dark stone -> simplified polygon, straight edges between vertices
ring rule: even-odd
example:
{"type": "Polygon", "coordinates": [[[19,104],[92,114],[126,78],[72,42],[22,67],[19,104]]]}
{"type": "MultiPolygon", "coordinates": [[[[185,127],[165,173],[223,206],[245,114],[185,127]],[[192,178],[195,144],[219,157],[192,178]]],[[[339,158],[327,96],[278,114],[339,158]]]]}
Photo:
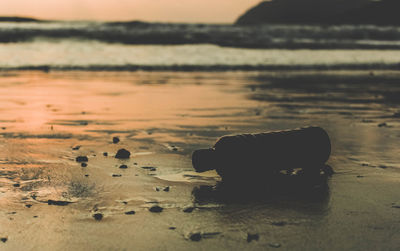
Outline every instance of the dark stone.
{"type": "Polygon", "coordinates": [[[398,205],[392,205],[392,208],[395,208],[400,209],[400,206],[398,205]]]}
{"type": "Polygon", "coordinates": [[[275,226],[285,226],[287,223],[283,221],[279,221],[277,222],[272,222],[271,224],[275,226]]]}
{"type": "Polygon", "coordinates": [[[120,174],[112,174],[112,177],[122,177],[122,175],[120,174]]]}
{"type": "Polygon", "coordinates": [[[81,146],[79,145],[74,147],[73,146],[72,150],[79,150],[81,146]]]}
{"type": "Polygon", "coordinates": [[[184,207],[183,212],[188,213],[194,212],[192,211],[196,208],[192,207],[186,207],[188,208],[185,208],[184,207]]]}
{"type": "Polygon", "coordinates": [[[88,162],[88,158],[85,156],[78,156],[77,158],[76,156],[76,161],[79,162],[88,162]]]}
{"type": "Polygon", "coordinates": [[[87,167],[87,163],[81,163],[81,167],[87,167]]]}
{"type": "Polygon", "coordinates": [[[269,243],[269,246],[273,248],[280,248],[281,246],[281,244],[279,243],[269,243]]]}
{"type": "Polygon", "coordinates": [[[18,183],[13,184],[14,187],[20,187],[20,184],[18,183]]]}
{"type": "Polygon", "coordinates": [[[134,215],[136,212],[132,210],[132,211],[125,212],[126,215],[134,215]]]}
{"type": "Polygon", "coordinates": [[[175,227],[169,227],[170,230],[175,230],[177,228],[175,227]]]}
{"type": "Polygon", "coordinates": [[[120,139],[117,137],[113,137],[113,143],[116,144],[120,142],[120,139]]]}
{"type": "Polygon", "coordinates": [[[38,218],[38,216],[36,215],[34,216],[32,217],[34,218],[38,218]]]}
{"type": "Polygon", "coordinates": [[[170,191],[170,187],[168,186],[164,188],[163,191],[168,192],[170,191]]]}
{"type": "Polygon", "coordinates": [[[85,177],[89,177],[89,175],[87,174],[85,174],[85,177]]]}
{"type": "Polygon", "coordinates": [[[190,235],[189,239],[192,241],[199,241],[203,238],[202,237],[201,233],[194,233],[190,235]]]}
{"type": "Polygon", "coordinates": [[[380,165],[379,168],[384,169],[386,169],[388,167],[384,165],[380,165]]]}
{"type": "Polygon", "coordinates": [[[105,152],[104,151],[103,156],[107,157],[109,155],[107,154],[109,153],[105,152]]]}
{"type": "Polygon", "coordinates": [[[0,239],[3,243],[7,242],[8,238],[4,237],[2,238],[0,238],[0,239]]]}
{"type": "Polygon", "coordinates": [[[157,206],[151,206],[153,207],[149,208],[149,211],[155,213],[159,213],[163,211],[163,208],[159,206],[155,205],[157,206]]]}
{"type": "Polygon", "coordinates": [[[32,206],[32,204],[27,204],[25,205],[27,208],[31,208],[32,206]]]}
{"type": "Polygon", "coordinates": [[[103,219],[103,214],[99,213],[97,213],[93,215],[93,218],[97,221],[99,221],[103,219]]]}
{"type": "Polygon", "coordinates": [[[252,234],[248,233],[247,240],[247,242],[250,242],[254,240],[257,241],[259,240],[259,234],[252,234]]]}
{"type": "Polygon", "coordinates": [[[115,156],[115,158],[122,159],[126,159],[130,158],[130,154],[131,154],[128,150],[124,149],[120,149],[115,156]]]}
{"type": "Polygon", "coordinates": [[[382,123],[378,124],[378,127],[387,127],[388,125],[388,124],[384,122],[385,123],[382,123]]]}
{"type": "Polygon", "coordinates": [[[48,200],[48,205],[64,206],[66,206],[72,203],[73,202],[64,201],[48,200]]]}
{"type": "Polygon", "coordinates": [[[129,167],[126,165],[122,165],[118,168],[123,169],[127,169],[129,167]]]}

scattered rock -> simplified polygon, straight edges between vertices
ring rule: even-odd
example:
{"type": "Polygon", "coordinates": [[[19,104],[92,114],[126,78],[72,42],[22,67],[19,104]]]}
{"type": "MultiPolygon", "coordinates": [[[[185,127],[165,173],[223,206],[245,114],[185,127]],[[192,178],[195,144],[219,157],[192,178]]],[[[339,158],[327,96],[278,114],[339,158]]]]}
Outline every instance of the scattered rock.
{"type": "Polygon", "coordinates": [[[2,237],[1,239],[0,237],[0,241],[4,242],[3,243],[7,242],[8,238],[6,237],[2,237]]]}
{"type": "Polygon", "coordinates": [[[36,215],[34,216],[32,217],[34,218],[38,218],[38,216],[36,215]]]}
{"type": "Polygon", "coordinates": [[[128,150],[124,149],[120,149],[115,156],[115,158],[122,159],[126,159],[130,158],[130,154],[131,154],[128,150]]]}
{"type": "Polygon", "coordinates": [[[159,213],[163,211],[163,208],[159,206],[155,205],[156,206],[151,206],[153,207],[149,208],[149,211],[155,213],[159,213]]]}
{"type": "Polygon", "coordinates": [[[136,212],[132,210],[132,211],[125,212],[126,215],[134,215],[136,212]]]}
{"type": "Polygon", "coordinates": [[[165,192],[169,192],[170,191],[170,187],[168,186],[164,188],[163,191],[165,192]]]}
{"type": "Polygon", "coordinates": [[[192,211],[196,208],[192,207],[187,207],[183,209],[183,212],[188,213],[194,212],[192,211]]]}
{"type": "Polygon", "coordinates": [[[86,174],[83,176],[88,177],[89,177],[89,174],[86,174]]]}
{"type": "Polygon", "coordinates": [[[120,142],[120,139],[117,137],[113,137],[113,143],[116,144],[120,142]]]}
{"type": "Polygon", "coordinates": [[[392,208],[395,208],[400,209],[400,206],[398,205],[392,205],[392,208]]]}
{"type": "Polygon", "coordinates": [[[97,221],[99,221],[103,219],[103,214],[99,213],[97,213],[93,215],[93,218],[97,221]]]}
{"type": "Polygon", "coordinates": [[[20,184],[18,183],[13,184],[14,187],[20,187],[20,184]]]}
{"type": "Polygon", "coordinates": [[[279,221],[277,222],[272,222],[271,224],[275,226],[285,226],[287,223],[284,221],[279,221]]]}
{"type": "Polygon", "coordinates": [[[72,150],[79,150],[81,146],[79,144],[78,146],[72,147],[72,150]]]}
{"type": "Polygon", "coordinates": [[[189,239],[192,241],[199,241],[203,238],[202,237],[201,233],[192,233],[191,235],[190,233],[189,239]]]}
{"type": "Polygon", "coordinates": [[[79,162],[88,162],[88,158],[85,156],[78,156],[77,158],[76,156],[76,161],[79,162]]]}
{"type": "Polygon", "coordinates": [[[140,168],[151,171],[156,171],[157,170],[156,167],[144,166],[140,168]]]}
{"type": "Polygon", "coordinates": [[[175,230],[177,228],[175,227],[169,227],[170,230],[175,230]]]}
{"type": "Polygon", "coordinates": [[[248,233],[247,238],[247,242],[250,242],[254,240],[257,241],[259,240],[259,234],[252,234],[248,233]]]}
{"type": "Polygon", "coordinates": [[[378,124],[378,127],[388,127],[388,124],[385,122],[383,123],[378,124]]]}
{"type": "Polygon", "coordinates": [[[277,248],[281,247],[281,244],[279,243],[269,243],[269,246],[273,248],[277,248]]]}
{"type": "Polygon", "coordinates": [[[397,112],[393,114],[393,117],[396,118],[400,118],[400,112],[397,112]]]}
{"type": "Polygon", "coordinates": [[[48,205],[64,206],[66,206],[72,203],[73,202],[64,201],[48,200],[48,205]]]}
{"type": "Polygon", "coordinates": [[[32,204],[27,204],[25,205],[27,208],[31,208],[32,206],[32,204]]]}
{"type": "Polygon", "coordinates": [[[126,165],[122,165],[118,168],[123,169],[127,169],[129,167],[126,165]]]}
{"type": "Polygon", "coordinates": [[[370,165],[367,163],[362,163],[361,166],[365,166],[363,167],[368,166],[370,165]]]}
{"type": "Polygon", "coordinates": [[[108,153],[107,152],[103,152],[103,156],[107,157],[108,155],[108,153]]]}
{"type": "Polygon", "coordinates": [[[120,174],[112,174],[112,177],[122,177],[122,175],[120,174]]]}
{"type": "Polygon", "coordinates": [[[388,167],[384,165],[379,165],[379,168],[384,169],[386,169],[388,167]]]}
{"type": "Polygon", "coordinates": [[[87,163],[83,162],[82,164],[81,162],[81,167],[87,167],[87,163]]]}
{"type": "Polygon", "coordinates": [[[355,176],[358,178],[364,178],[364,176],[360,175],[355,176]]]}

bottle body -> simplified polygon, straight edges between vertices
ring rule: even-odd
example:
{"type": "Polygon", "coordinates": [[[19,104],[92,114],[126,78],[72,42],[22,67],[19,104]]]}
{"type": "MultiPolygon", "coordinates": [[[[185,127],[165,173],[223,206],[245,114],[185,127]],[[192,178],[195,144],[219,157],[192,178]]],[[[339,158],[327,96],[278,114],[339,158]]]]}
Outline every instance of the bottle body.
{"type": "Polygon", "coordinates": [[[306,170],[319,170],[329,158],[331,150],[331,146],[329,137],[325,130],[319,127],[309,127],[292,130],[254,134],[246,134],[225,136],[219,139],[211,149],[195,151],[192,159],[194,168],[199,172],[215,169],[223,179],[243,178],[248,176],[253,178],[268,175],[284,170],[299,168],[306,170]]]}

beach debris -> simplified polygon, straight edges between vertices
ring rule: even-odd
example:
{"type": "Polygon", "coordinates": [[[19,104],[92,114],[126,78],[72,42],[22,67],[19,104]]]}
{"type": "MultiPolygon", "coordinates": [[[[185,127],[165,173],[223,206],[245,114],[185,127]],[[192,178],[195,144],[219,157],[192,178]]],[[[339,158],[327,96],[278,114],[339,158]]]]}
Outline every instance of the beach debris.
{"type": "Polygon", "coordinates": [[[87,156],[78,156],[77,158],[76,156],[76,161],[79,162],[88,162],[88,160],[87,156]]]}
{"type": "Polygon", "coordinates": [[[103,214],[101,213],[96,213],[95,215],[94,213],[92,217],[97,221],[99,221],[103,219],[103,214]]]}
{"type": "Polygon", "coordinates": [[[115,156],[115,158],[122,159],[126,159],[130,158],[130,154],[131,154],[128,150],[124,149],[120,149],[115,156]]]}
{"type": "Polygon", "coordinates": [[[189,235],[189,239],[192,241],[199,241],[203,238],[202,237],[201,233],[197,232],[196,233],[192,233],[189,235]]]}
{"type": "Polygon", "coordinates": [[[183,212],[188,213],[192,213],[195,208],[193,207],[185,207],[183,210],[183,212]]]}
{"type": "Polygon", "coordinates": [[[161,213],[163,210],[163,208],[157,205],[153,206],[150,208],[149,209],[150,212],[157,213],[161,213]]]}
{"type": "Polygon", "coordinates": [[[151,171],[156,171],[156,167],[146,166],[144,166],[140,168],[151,171]]]}
{"type": "Polygon", "coordinates": [[[72,203],[72,202],[65,201],[49,200],[47,202],[48,205],[64,206],[66,206],[72,203]]]}
{"type": "Polygon", "coordinates": [[[113,143],[116,144],[120,142],[120,139],[117,137],[113,137],[113,143]]]}
{"type": "Polygon", "coordinates": [[[254,240],[257,241],[259,240],[259,234],[255,233],[255,234],[248,233],[247,236],[247,241],[248,243],[254,240]]]}
{"type": "Polygon", "coordinates": [[[79,145],[72,147],[72,150],[79,150],[81,146],[79,145]]]}
{"type": "Polygon", "coordinates": [[[329,158],[331,151],[331,145],[329,136],[325,130],[320,127],[306,127],[292,130],[252,134],[232,135],[224,136],[217,141],[212,148],[206,149],[202,149],[194,151],[192,157],[192,164],[197,173],[215,169],[221,177],[223,182],[238,183],[248,182],[255,183],[263,183],[265,178],[277,175],[282,171],[291,170],[295,167],[299,169],[305,170],[309,173],[323,173],[327,175],[332,174],[333,170],[325,169],[325,163],[329,158]],[[246,170],[242,169],[246,166],[246,170]]]}
{"type": "Polygon", "coordinates": [[[107,157],[108,155],[108,153],[107,152],[103,152],[103,156],[107,157]]]}
{"type": "Polygon", "coordinates": [[[127,169],[129,167],[126,165],[122,165],[118,168],[123,169],[127,169]]]}
{"type": "Polygon", "coordinates": [[[8,238],[6,237],[2,237],[1,239],[0,237],[0,241],[4,242],[3,243],[7,242],[8,238]]]}
{"type": "Polygon", "coordinates": [[[268,245],[273,248],[280,248],[281,246],[281,244],[279,243],[269,243],[268,245]]]}
{"type": "Polygon", "coordinates": [[[83,162],[82,164],[81,162],[81,167],[87,167],[87,163],[83,162]]]}
{"type": "Polygon", "coordinates": [[[136,213],[133,209],[132,211],[125,212],[126,215],[134,215],[136,213]]]}

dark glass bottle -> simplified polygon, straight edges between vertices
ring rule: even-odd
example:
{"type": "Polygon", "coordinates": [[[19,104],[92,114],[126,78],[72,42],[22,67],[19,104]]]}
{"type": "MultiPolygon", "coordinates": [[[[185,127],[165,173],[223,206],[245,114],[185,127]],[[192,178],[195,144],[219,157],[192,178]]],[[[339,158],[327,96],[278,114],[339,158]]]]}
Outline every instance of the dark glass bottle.
{"type": "Polygon", "coordinates": [[[240,180],[248,178],[250,180],[259,179],[281,171],[301,168],[305,171],[311,172],[320,170],[329,158],[331,151],[331,145],[329,137],[326,131],[320,127],[307,127],[298,129],[254,134],[246,134],[225,136],[219,139],[212,148],[196,150],[192,156],[192,162],[194,169],[198,172],[202,172],[215,169],[223,180],[240,180]]]}

